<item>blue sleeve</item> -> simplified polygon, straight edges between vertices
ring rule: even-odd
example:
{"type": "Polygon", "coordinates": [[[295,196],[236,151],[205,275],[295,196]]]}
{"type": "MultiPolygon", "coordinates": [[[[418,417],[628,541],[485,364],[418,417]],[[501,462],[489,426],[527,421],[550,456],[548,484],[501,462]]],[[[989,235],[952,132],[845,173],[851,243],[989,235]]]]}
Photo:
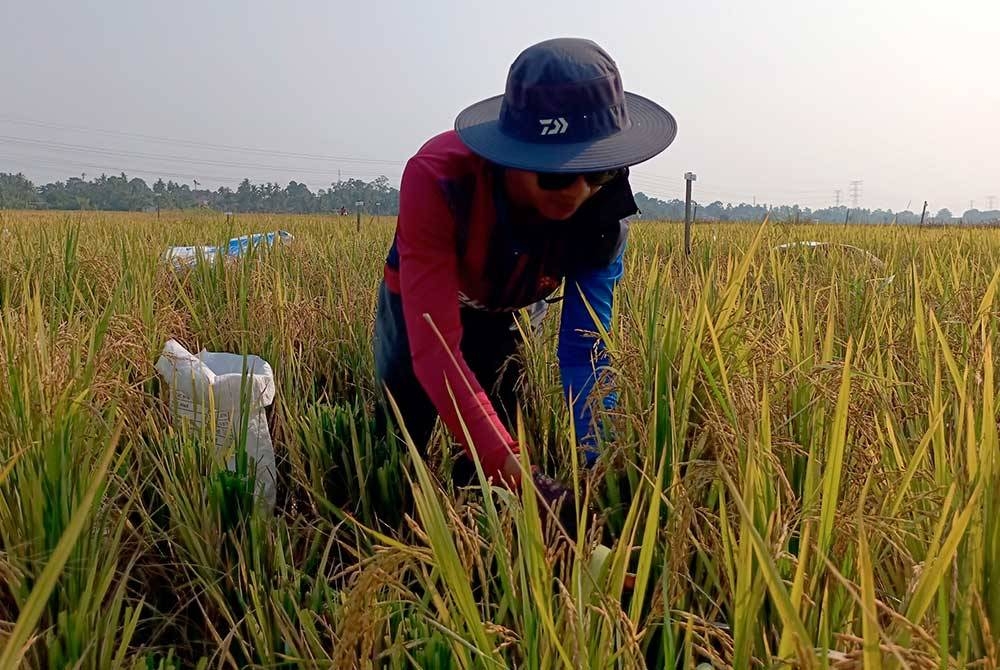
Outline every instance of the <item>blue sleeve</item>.
{"type": "MultiPolygon", "coordinates": [[[[597,377],[607,375],[608,358],[604,343],[597,334],[599,330],[587,309],[588,303],[605,331],[610,330],[610,325],[614,290],[623,273],[624,244],[609,266],[566,278],[557,351],[564,394],[567,400],[572,402],[571,410],[578,444],[584,448],[587,464],[592,465],[598,454],[592,423],[592,413],[588,402],[597,377]]],[[[613,409],[617,402],[617,391],[612,391],[603,398],[604,409],[613,409]]]]}

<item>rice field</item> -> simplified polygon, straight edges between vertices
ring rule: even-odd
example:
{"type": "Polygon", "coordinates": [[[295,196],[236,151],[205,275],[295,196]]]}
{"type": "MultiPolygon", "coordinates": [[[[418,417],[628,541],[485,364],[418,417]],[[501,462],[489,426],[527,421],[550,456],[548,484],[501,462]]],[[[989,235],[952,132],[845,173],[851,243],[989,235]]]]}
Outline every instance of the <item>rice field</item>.
{"type": "Polygon", "coordinates": [[[535,497],[480,487],[455,490],[448,477],[449,438],[439,430],[427,460],[384,439],[376,430],[371,334],[375,295],[393,220],[343,217],[238,215],[0,212],[0,668],[697,668],[997,668],[1000,627],[1000,469],[996,370],[1000,231],[892,226],[795,226],[774,221],[696,225],[691,257],[684,257],[682,224],[644,221],[634,224],[611,332],[605,334],[619,382],[620,406],[606,417],[614,437],[595,471],[580,471],[555,362],[556,313],[529,339],[521,424],[525,459],[574,484],[579,525],[573,538],[553,534],[535,497]],[[254,354],[273,368],[277,395],[265,412],[277,459],[277,496],[273,512],[255,504],[245,468],[229,473],[209,434],[174,426],[166,385],[153,366],[171,337],[189,349],[254,354]],[[170,245],[221,244],[234,236],[280,229],[295,236],[290,243],[176,271],[161,258],[170,245]]]}

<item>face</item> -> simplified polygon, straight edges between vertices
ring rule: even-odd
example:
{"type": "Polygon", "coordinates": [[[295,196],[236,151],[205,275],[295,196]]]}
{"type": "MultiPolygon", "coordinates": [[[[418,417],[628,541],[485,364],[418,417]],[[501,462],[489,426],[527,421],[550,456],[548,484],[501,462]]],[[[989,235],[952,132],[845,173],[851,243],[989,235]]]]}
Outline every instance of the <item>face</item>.
{"type": "Polygon", "coordinates": [[[563,178],[554,188],[535,172],[512,169],[506,169],[505,180],[508,194],[518,206],[534,209],[541,216],[550,220],[561,221],[570,218],[588,198],[592,197],[602,186],[600,180],[588,179],[583,175],[576,175],[575,179],[563,178]],[[542,188],[546,184],[551,188],[542,188]]]}

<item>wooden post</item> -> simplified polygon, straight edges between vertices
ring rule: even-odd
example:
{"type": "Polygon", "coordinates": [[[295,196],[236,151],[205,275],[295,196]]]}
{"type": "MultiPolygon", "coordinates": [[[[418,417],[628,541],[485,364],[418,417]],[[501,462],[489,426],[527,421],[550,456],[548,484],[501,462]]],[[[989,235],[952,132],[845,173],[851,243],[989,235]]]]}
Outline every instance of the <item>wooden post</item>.
{"type": "Polygon", "coordinates": [[[356,217],[357,215],[356,224],[357,232],[360,233],[361,231],[361,211],[364,205],[364,201],[355,201],[356,211],[356,217]]]}
{"type": "Polygon", "coordinates": [[[690,257],[691,249],[691,226],[692,222],[691,213],[692,191],[692,182],[696,180],[696,175],[691,172],[687,172],[684,176],[686,183],[685,221],[685,231],[684,246],[686,255],[690,257]]]}

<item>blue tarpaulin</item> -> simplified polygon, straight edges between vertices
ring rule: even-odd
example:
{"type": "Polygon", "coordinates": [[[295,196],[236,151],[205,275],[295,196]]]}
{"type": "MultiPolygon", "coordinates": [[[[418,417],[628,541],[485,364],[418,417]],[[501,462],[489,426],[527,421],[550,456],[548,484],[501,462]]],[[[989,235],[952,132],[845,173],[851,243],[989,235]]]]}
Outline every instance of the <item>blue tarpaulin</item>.
{"type": "Polygon", "coordinates": [[[173,262],[174,266],[181,266],[192,265],[198,260],[199,256],[205,260],[211,262],[221,253],[230,258],[235,258],[246,253],[248,249],[261,245],[272,246],[277,242],[287,243],[294,239],[292,235],[286,231],[280,230],[272,232],[252,234],[230,239],[225,246],[178,246],[169,248],[164,255],[164,260],[173,262]]]}

